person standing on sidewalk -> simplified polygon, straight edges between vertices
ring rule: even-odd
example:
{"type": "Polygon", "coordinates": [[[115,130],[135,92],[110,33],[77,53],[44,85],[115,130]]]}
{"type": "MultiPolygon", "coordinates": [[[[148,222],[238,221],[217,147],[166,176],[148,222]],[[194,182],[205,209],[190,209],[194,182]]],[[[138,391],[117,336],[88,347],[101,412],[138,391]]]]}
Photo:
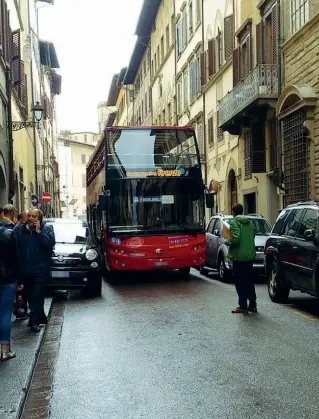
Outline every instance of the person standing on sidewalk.
{"type": "Polygon", "coordinates": [[[30,310],[30,320],[29,325],[32,331],[36,332],[40,332],[40,324],[47,324],[47,318],[44,311],[44,299],[46,282],[50,274],[50,269],[52,257],[52,251],[55,244],[55,235],[52,227],[43,224],[41,211],[37,209],[31,209],[28,214],[28,219],[27,223],[18,225],[13,231],[13,240],[17,249],[19,265],[25,297],[28,302],[30,310]]]}
{"type": "Polygon", "coordinates": [[[12,230],[15,226],[15,221],[14,221],[16,213],[15,207],[11,204],[6,204],[3,209],[3,217],[1,223],[1,225],[7,228],[12,230]]]}
{"type": "Polygon", "coordinates": [[[12,309],[17,286],[16,281],[15,269],[16,261],[16,255],[11,238],[14,231],[1,225],[0,229],[0,361],[6,361],[15,358],[16,354],[12,351],[10,346],[11,322],[12,309]]]}
{"type": "Polygon", "coordinates": [[[234,313],[247,313],[248,311],[257,312],[256,296],[253,271],[253,262],[256,256],[255,245],[255,229],[253,224],[247,217],[243,216],[243,206],[238,203],[232,206],[232,214],[234,218],[229,221],[231,237],[224,243],[229,246],[229,256],[233,261],[233,274],[236,288],[239,300],[238,299],[239,306],[231,311],[234,313]]]}

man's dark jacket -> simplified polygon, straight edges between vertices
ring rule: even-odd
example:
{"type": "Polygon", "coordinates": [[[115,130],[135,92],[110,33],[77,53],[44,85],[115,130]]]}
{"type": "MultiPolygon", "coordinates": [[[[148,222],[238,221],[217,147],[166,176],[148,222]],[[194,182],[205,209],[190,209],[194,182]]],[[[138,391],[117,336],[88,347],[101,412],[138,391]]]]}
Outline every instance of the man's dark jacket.
{"type": "Polygon", "coordinates": [[[17,262],[16,257],[16,252],[11,239],[12,237],[13,230],[9,229],[4,226],[0,226],[0,285],[11,284],[16,282],[17,278],[15,274],[15,270],[14,268],[17,262]]]}
{"type": "Polygon", "coordinates": [[[23,278],[29,277],[48,278],[50,275],[50,268],[52,261],[52,251],[55,244],[55,237],[53,228],[51,226],[41,225],[41,229],[39,233],[34,230],[30,230],[27,224],[22,224],[15,227],[12,234],[13,241],[17,251],[20,275],[21,275],[23,283],[23,278]]]}

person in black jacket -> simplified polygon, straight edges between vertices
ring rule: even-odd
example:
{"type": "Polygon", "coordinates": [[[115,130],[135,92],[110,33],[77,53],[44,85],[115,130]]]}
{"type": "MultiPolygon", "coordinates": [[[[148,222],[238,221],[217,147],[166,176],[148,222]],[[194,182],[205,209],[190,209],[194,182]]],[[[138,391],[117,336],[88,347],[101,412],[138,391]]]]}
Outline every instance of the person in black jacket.
{"type": "Polygon", "coordinates": [[[13,241],[17,250],[20,274],[25,296],[29,304],[30,311],[30,320],[29,325],[34,332],[40,332],[40,324],[47,324],[47,319],[44,310],[44,296],[46,283],[50,273],[50,269],[52,258],[52,251],[55,244],[55,237],[53,228],[43,224],[41,211],[37,209],[31,209],[28,214],[28,219],[27,223],[16,226],[13,232],[13,241]]]}
{"type": "Polygon", "coordinates": [[[11,323],[12,307],[17,286],[16,281],[16,277],[14,273],[14,268],[16,255],[11,239],[13,231],[1,225],[0,230],[0,361],[6,361],[15,358],[16,354],[11,350],[10,345],[11,323]]]}
{"type": "Polygon", "coordinates": [[[5,228],[13,230],[13,227],[14,229],[16,223],[15,222],[16,209],[15,208],[12,204],[6,204],[3,209],[3,215],[1,223],[1,225],[7,227],[5,228]]]}

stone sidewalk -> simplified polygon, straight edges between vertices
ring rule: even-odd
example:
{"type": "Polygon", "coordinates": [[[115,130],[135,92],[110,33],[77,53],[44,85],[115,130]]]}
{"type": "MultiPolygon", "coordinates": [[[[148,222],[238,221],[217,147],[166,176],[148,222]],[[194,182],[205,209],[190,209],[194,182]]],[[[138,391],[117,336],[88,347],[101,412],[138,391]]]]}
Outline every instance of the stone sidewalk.
{"type": "MultiPolygon", "coordinates": [[[[26,395],[36,363],[41,346],[44,334],[44,329],[38,334],[32,333],[27,326],[27,320],[22,321],[13,321],[12,334],[12,349],[17,353],[17,357],[13,360],[0,363],[0,419],[16,419],[20,417],[26,395]]],[[[53,298],[47,298],[45,302],[45,312],[49,315],[53,298]]]]}

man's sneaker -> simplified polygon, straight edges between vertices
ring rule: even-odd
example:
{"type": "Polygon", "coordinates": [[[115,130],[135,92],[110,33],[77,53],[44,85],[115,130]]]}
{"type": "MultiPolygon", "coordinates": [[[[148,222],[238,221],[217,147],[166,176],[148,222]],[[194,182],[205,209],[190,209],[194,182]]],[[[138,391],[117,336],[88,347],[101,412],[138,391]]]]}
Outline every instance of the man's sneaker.
{"type": "Polygon", "coordinates": [[[253,307],[248,307],[248,311],[253,313],[257,313],[258,311],[257,312],[257,307],[255,306],[253,307]]]}
{"type": "Polygon", "coordinates": [[[248,310],[246,309],[240,308],[242,307],[238,307],[234,309],[233,308],[232,313],[238,313],[247,314],[248,312],[248,310]]]}

